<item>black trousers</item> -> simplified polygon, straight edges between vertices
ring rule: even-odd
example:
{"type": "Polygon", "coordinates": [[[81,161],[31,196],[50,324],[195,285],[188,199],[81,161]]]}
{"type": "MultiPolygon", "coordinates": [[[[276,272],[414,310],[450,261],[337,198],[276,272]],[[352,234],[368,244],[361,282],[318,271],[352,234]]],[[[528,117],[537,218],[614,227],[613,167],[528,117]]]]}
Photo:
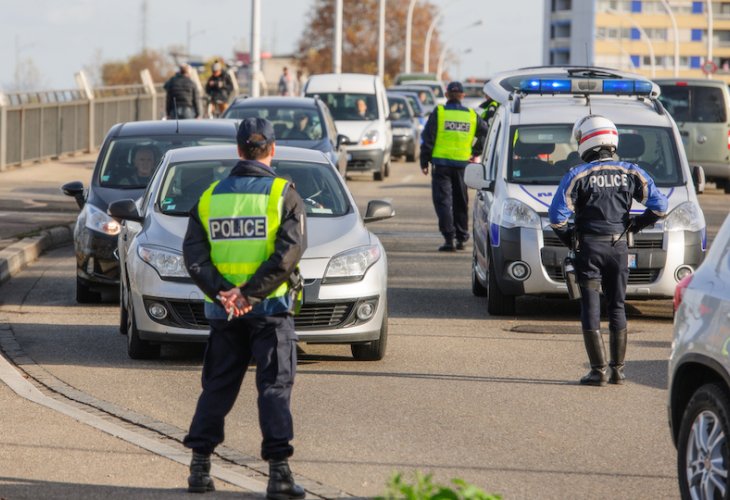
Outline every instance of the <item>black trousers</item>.
{"type": "Polygon", "coordinates": [[[606,299],[608,320],[610,330],[615,331],[626,328],[625,299],[629,272],[628,267],[628,249],[626,241],[622,239],[613,244],[609,241],[601,241],[589,239],[581,239],[575,261],[576,274],[581,288],[581,321],[583,330],[600,330],[600,302],[599,287],[601,288],[606,299]]]}
{"type": "Polygon", "coordinates": [[[468,194],[467,187],[464,182],[464,168],[456,167],[438,166],[434,165],[432,172],[432,197],[439,224],[439,230],[447,241],[457,240],[465,242],[469,239],[468,226],[468,194]]]}
{"type": "Polygon", "coordinates": [[[202,374],[202,390],[189,431],[183,442],[185,446],[197,452],[209,454],[224,440],[224,420],[236,401],[245,374],[252,357],[256,363],[256,384],[258,391],[258,408],[260,428],[263,436],[261,455],[264,460],[277,460],[287,458],[294,453],[290,442],[293,438],[293,426],[290,408],[290,400],[297,362],[294,322],[292,316],[248,318],[244,317],[231,320],[211,320],[211,331],[206,349],[202,374]]]}

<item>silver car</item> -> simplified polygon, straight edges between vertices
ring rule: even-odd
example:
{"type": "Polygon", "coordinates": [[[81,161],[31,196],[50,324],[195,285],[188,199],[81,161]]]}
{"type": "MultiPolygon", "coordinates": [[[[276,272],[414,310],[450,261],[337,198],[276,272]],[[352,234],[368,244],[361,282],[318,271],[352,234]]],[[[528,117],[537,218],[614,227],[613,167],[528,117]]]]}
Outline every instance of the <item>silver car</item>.
{"type": "MultiPolygon", "coordinates": [[[[387,259],[383,246],[376,236],[366,229],[363,223],[392,217],[395,211],[388,202],[377,200],[369,202],[365,218],[361,218],[355,203],[342,178],[330,161],[321,152],[280,146],[271,165],[278,175],[291,179],[306,205],[308,245],[300,264],[304,285],[304,297],[301,310],[295,318],[296,329],[301,341],[312,343],[349,343],[356,360],[380,360],[385,354],[388,321],[387,294],[387,259]]],[[[203,294],[190,279],[183,262],[182,245],[190,211],[203,191],[213,182],[227,177],[238,161],[237,148],[229,146],[211,146],[172,150],[165,155],[143,197],[137,200],[121,200],[109,206],[110,215],[124,221],[118,247],[121,266],[120,330],[128,336],[128,355],[133,359],[159,357],[161,343],[174,342],[206,341],[209,326],[203,311],[203,294]]]]}
{"type": "Polygon", "coordinates": [[[675,295],[674,337],[669,364],[669,393],[668,404],[670,428],[678,453],[678,477],[682,498],[704,499],[729,498],[728,472],[730,468],[730,323],[730,216],[728,216],[715,239],[702,265],[692,274],[679,283],[675,295]]]}

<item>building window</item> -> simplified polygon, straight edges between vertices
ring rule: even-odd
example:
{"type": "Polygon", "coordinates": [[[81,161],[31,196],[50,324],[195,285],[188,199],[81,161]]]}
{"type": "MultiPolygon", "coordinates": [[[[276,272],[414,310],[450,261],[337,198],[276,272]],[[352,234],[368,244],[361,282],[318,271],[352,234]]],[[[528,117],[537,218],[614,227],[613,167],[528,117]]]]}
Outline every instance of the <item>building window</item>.
{"type": "Polygon", "coordinates": [[[690,68],[695,69],[699,69],[701,66],[701,60],[700,56],[691,56],[690,59],[690,68]]]}
{"type": "Polygon", "coordinates": [[[630,34],[630,38],[633,40],[640,40],[641,36],[640,32],[638,28],[631,28],[630,34]]]}
{"type": "Polygon", "coordinates": [[[726,3],[724,2],[719,5],[719,10],[718,14],[723,16],[730,15],[730,3],[726,3]]]}
{"type": "Polygon", "coordinates": [[[692,13],[695,14],[702,14],[703,12],[703,1],[693,1],[692,4],[692,13]]]}
{"type": "Polygon", "coordinates": [[[635,68],[640,68],[641,66],[641,56],[637,55],[632,55],[630,56],[632,64],[635,68]]]}
{"type": "Polygon", "coordinates": [[[691,32],[691,41],[702,41],[702,30],[700,29],[692,29],[691,32]]]}
{"type": "Polygon", "coordinates": [[[642,1],[640,0],[632,0],[631,5],[631,12],[636,13],[641,13],[642,11],[642,1]]]}

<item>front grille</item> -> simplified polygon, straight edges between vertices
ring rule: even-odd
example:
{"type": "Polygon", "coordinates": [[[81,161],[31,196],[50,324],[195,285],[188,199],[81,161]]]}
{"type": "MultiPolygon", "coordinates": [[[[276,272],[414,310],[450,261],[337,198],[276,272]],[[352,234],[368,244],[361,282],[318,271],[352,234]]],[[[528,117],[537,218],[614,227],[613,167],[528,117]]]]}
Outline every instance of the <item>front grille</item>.
{"type": "MultiPolygon", "coordinates": [[[[661,237],[657,239],[656,238],[648,239],[635,236],[634,246],[631,248],[640,249],[662,249],[662,245],[663,241],[661,237]]],[[[552,233],[543,233],[544,245],[546,247],[564,247],[561,241],[552,233]]]]}
{"type": "MultiPolygon", "coordinates": [[[[658,269],[630,269],[629,271],[628,284],[633,285],[638,285],[651,284],[657,280],[660,270],[658,269]]],[[[548,275],[552,280],[563,284],[565,281],[562,274],[562,268],[555,266],[546,266],[545,268],[548,275]]]]}
{"type": "MultiPolygon", "coordinates": [[[[353,309],[355,302],[343,302],[339,303],[323,303],[303,304],[299,313],[295,318],[295,327],[299,329],[330,328],[339,326],[347,320],[353,309]]],[[[210,325],[204,313],[204,303],[199,301],[191,302],[168,301],[176,317],[183,323],[179,326],[197,329],[206,328],[210,325]]]]}
{"type": "Polygon", "coordinates": [[[564,247],[563,243],[561,242],[559,238],[552,233],[552,234],[543,233],[544,245],[546,247],[564,247]]]}
{"type": "Polygon", "coordinates": [[[356,170],[369,170],[373,168],[374,164],[372,160],[366,159],[367,160],[359,159],[353,159],[347,162],[347,167],[356,170]]]}

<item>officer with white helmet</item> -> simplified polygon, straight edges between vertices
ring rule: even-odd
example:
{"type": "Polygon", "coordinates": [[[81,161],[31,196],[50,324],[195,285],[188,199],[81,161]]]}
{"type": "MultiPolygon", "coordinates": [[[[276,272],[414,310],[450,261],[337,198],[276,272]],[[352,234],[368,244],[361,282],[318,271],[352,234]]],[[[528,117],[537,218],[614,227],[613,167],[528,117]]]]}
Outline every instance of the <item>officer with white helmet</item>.
{"type": "Polygon", "coordinates": [[[618,145],[619,135],[614,123],[602,116],[590,115],[576,121],[572,132],[578,144],[578,152],[585,163],[573,168],[563,177],[549,209],[551,227],[565,245],[576,249],[575,267],[581,294],[581,319],[584,341],[591,368],[590,372],[579,381],[584,385],[601,386],[624,383],[624,361],[627,339],[627,326],[624,305],[629,272],[627,233],[635,233],[666,215],[668,200],[657,188],[652,178],[636,164],[614,160],[614,155],[618,145]],[[606,361],[605,349],[600,330],[600,290],[606,298],[610,337],[609,341],[610,361],[606,361]],[[647,209],[638,216],[630,217],[632,199],[643,204],[647,209]],[[569,226],[569,219],[574,214],[574,226],[569,226]],[[611,369],[610,377],[606,372],[609,365],[611,369]]]}

